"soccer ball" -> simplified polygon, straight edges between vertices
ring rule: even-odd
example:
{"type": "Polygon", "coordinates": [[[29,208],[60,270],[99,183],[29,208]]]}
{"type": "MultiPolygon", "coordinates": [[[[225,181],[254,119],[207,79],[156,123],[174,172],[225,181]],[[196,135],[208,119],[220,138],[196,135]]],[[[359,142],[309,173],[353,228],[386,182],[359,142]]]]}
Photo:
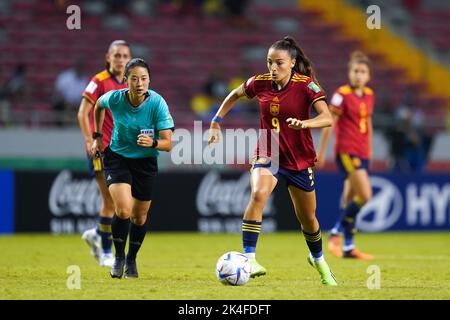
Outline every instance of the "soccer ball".
{"type": "Polygon", "coordinates": [[[250,268],[250,264],[248,258],[243,254],[239,252],[234,251],[230,251],[221,256],[218,260],[216,266],[216,275],[218,280],[225,285],[231,285],[236,286],[243,285],[247,283],[250,277],[251,273],[250,268]]]}

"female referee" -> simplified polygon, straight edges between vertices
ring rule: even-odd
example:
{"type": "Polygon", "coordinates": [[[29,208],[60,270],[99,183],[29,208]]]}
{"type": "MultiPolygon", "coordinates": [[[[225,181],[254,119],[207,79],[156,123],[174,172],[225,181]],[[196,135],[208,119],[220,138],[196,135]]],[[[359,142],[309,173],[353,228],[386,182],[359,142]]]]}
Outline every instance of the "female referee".
{"type": "Polygon", "coordinates": [[[129,61],[125,69],[125,78],[129,89],[114,90],[107,93],[101,97],[95,105],[94,114],[94,126],[97,138],[93,142],[91,149],[93,153],[102,150],[101,132],[105,110],[110,110],[114,120],[114,126],[110,145],[104,150],[104,164],[105,178],[115,206],[115,215],[112,222],[112,233],[115,250],[115,261],[110,273],[112,278],[122,278],[125,269],[125,278],[137,278],[136,255],[144,239],[146,232],[145,224],[151,203],[153,186],[157,173],[157,157],[160,151],[170,151],[172,147],[172,132],[174,128],[174,123],[165,100],[157,93],[149,89],[150,75],[150,70],[147,64],[143,59],[136,58],[129,61]],[[125,247],[129,233],[129,250],[125,257],[125,247]]]}
{"type": "MultiPolygon", "coordinates": [[[[91,112],[99,97],[111,90],[115,90],[126,88],[126,84],[123,78],[126,65],[131,58],[131,50],[129,44],[123,40],[115,40],[110,44],[106,57],[106,69],[98,73],[93,77],[83,93],[83,98],[80,104],[78,115],[79,124],[83,135],[85,139],[88,162],[91,173],[95,178],[102,201],[99,220],[96,227],[85,231],[82,236],[91,248],[92,254],[98,259],[101,266],[112,268],[114,261],[114,257],[112,253],[111,225],[114,214],[114,205],[111,196],[105,183],[104,173],[101,163],[101,158],[91,152],[90,148],[93,141],[93,112],[91,112]]],[[[104,124],[102,128],[102,136],[103,147],[105,148],[109,145],[114,124],[111,114],[108,110],[105,114],[104,124]]]]}
{"type": "MultiPolygon", "coordinates": [[[[332,112],[335,125],[335,143],[334,148],[337,165],[345,177],[341,207],[340,217],[331,231],[328,244],[328,248],[333,255],[340,257],[368,260],[374,259],[372,255],[360,252],[354,246],[355,222],[356,217],[361,208],[372,198],[372,188],[369,177],[368,172],[372,149],[372,115],[374,104],[374,92],[366,86],[370,78],[370,71],[371,63],[368,57],[359,51],[355,51],[351,54],[348,66],[348,72],[349,84],[341,86],[334,94],[331,100],[330,108],[332,112]],[[341,249],[341,231],[344,235],[344,245],[341,249]]],[[[319,149],[318,168],[322,167],[325,163],[326,149],[333,128],[323,128],[319,149]]]]}
{"type": "Polygon", "coordinates": [[[294,39],[288,36],[274,43],[268,50],[267,63],[269,73],[252,77],[229,94],[225,99],[211,123],[209,143],[218,141],[220,134],[220,121],[232,108],[239,98],[245,96],[250,99],[256,96],[259,100],[261,129],[264,137],[259,140],[251,172],[250,184],[251,188],[251,198],[244,214],[242,224],[244,253],[250,260],[252,277],[266,274],[266,269],[255,260],[256,245],[261,228],[263,209],[279,178],[285,179],[295,211],[310,251],[308,261],[320,274],[322,283],[326,285],[337,285],[335,278],[323,257],[321,231],[315,214],[316,204],[313,169],[316,158],[310,128],[319,128],[332,125],[332,118],[327,107],[324,94],[317,81],[310,61],[294,39]],[[309,119],[312,105],[318,113],[317,117],[309,119]],[[278,141],[279,151],[269,142],[273,139],[278,141]],[[278,168],[273,170],[272,162],[277,162],[278,168]]]}

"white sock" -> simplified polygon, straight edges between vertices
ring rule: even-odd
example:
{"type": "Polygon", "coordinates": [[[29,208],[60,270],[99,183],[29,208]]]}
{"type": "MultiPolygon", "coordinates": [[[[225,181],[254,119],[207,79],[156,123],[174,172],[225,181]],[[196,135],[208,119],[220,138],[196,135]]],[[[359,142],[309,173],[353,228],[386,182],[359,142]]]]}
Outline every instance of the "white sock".
{"type": "Polygon", "coordinates": [[[318,263],[324,261],[324,257],[322,254],[321,256],[317,258],[313,257],[311,253],[310,254],[310,258],[311,256],[314,260],[314,261],[318,263]]]}
{"type": "Polygon", "coordinates": [[[324,261],[324,259],[323,255],[318,258],[314,258],[314,261],[318,263],[324,261]]]}
{"type": "Polygon", "coordinates": [[[244,253],[245,256],[249,259],[255,259],[256,254],[254,253],[244,253]]]}

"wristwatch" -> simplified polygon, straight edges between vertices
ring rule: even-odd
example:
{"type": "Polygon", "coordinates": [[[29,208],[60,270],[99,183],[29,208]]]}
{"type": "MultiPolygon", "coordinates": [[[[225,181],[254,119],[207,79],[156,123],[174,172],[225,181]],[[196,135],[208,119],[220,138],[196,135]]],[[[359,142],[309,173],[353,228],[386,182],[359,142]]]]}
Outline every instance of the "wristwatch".
{"type": "Polygon", "coordinates": [[[92,137],[93,139],[102,138],[103,136],[104,135],[99,132],[93,132],[92,137]]]}
{"type": "Polygon", "coordinates": [[[152,144],[151,148],[156,148],[158,145],[158,140],[154,139],[152,144]]]}

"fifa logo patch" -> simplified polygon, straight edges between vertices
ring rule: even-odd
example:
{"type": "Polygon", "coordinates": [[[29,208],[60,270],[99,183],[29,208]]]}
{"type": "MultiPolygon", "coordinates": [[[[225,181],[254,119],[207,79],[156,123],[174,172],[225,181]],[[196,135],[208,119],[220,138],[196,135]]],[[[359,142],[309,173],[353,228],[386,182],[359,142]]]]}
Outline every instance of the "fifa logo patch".
{"type": "Polygon", "coordinates": [[[142,129],[141,128],[140,133],[146,135],[150,137],[153,137],[154,135],[154,129],[142,129]]]}
{"type": "Polygon", "coordinates": [[[308,88],[312,90],[315,93],[321,92],[319,91],[321,90],[319,86],[313,82],[311,82],[308,86],[308,88]]]}
{"type": "Polygon", "coordinates": [[[279,104],[271,103],[270,106],[270,114],[274,116],[278,116],[279,114],[279,109],[280,105],[279,104]]]}

